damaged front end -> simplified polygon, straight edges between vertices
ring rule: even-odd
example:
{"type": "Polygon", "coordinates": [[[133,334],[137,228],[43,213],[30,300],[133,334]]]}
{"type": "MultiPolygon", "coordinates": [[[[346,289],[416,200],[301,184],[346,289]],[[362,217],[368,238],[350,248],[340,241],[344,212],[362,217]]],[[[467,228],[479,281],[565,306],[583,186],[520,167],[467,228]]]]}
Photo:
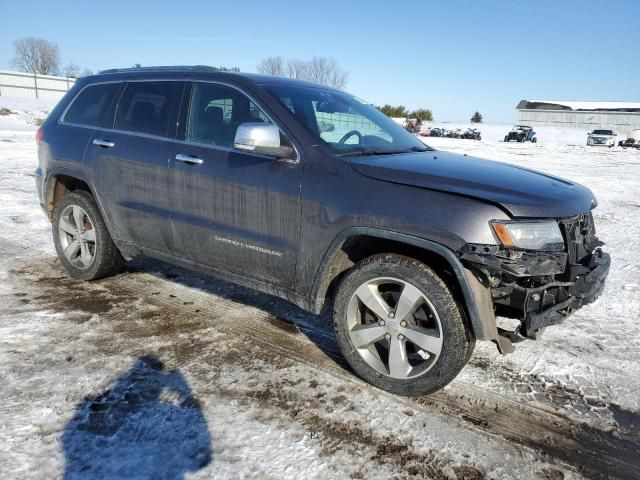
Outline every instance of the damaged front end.
{"type": "Polygon", "coordinates": [[[519,326],[514,331],[496,330],[502,338],[495,338],[502,353],[513,351],[510,342],[526,338],[537,339],[545,327],[560,323],[577,309],[595,300],[602,292],[610,266],[610,257],[600,249],[603,243],[597,239],[591,212],[574,217],[561,219],[557,222],[565,242],[562,251],[530,250],[494,245],[467,244],[457,254],[466,268],[470,270],[480,283],[489,290],[495,315],[520,320],[519,326]]]}

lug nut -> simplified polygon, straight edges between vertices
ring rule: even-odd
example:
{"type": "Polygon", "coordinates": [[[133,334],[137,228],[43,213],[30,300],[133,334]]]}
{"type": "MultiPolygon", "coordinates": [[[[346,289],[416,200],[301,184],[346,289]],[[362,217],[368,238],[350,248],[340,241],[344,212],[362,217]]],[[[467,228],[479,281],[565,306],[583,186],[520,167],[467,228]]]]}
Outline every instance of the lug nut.
{"type": "Polygon", "coordinates": [[[391,334],[387,333],[388,334],[385,334],[386,339],[389,339],[387,340],[391,339],[391,334]]]}
{"type": "Polygon", "coordinates": [[[404,328],[407,327],[407,322],[405,321],[401,321],[400,324],[400,326],[404,328]]]}
{"type": "Polygon", "coordinates": [[[379,320],[379,325],[381,326],[385,326],[385,321],[383,320],[379,320]]]}
{"type": "Polygon", "coordinates": [[[390,312],[388,315],[388,317],[393,319],[395,317],[395,313],[394,312],[390,312]]]}
{"type": "Polygon", "coordinates": [[[405,337],[403,334],[399,334],[398,337],[398,339],[402,341],[403,339],[404,341],[405,337]]]}

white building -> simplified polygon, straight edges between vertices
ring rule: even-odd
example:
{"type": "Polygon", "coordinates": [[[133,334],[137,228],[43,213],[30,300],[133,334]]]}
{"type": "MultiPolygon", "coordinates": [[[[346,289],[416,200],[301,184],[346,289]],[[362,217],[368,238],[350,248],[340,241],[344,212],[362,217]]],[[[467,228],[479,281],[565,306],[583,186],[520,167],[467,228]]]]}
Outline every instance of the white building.
{"type": "Polygon", "coordinates": [[[590,131],[596,129],[609,129],[620,135],[625,135],[632,131],[640,128],[640,102],[583,102],[536,100],[521,100],[517,106],[518,114],[518,123],[533,126],[537,125],[544,126],[554,126],[578,128],[590,131]]]}

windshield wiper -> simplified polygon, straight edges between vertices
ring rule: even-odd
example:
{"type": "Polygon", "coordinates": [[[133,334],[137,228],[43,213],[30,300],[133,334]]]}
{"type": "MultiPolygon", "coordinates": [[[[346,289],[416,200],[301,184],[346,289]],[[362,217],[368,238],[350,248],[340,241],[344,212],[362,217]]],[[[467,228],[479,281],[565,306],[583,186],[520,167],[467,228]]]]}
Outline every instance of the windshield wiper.
{"type": "Polygon", "coordinates": [[[389,155],[405,153],[430,151],[434,149],[426,146],[424,147],[420,147],[414,146],[414,147],[398,149],[382,149],[368,148],[342,153],[336,154],[339,156],[344,157],[348,156],[389,155]]]}

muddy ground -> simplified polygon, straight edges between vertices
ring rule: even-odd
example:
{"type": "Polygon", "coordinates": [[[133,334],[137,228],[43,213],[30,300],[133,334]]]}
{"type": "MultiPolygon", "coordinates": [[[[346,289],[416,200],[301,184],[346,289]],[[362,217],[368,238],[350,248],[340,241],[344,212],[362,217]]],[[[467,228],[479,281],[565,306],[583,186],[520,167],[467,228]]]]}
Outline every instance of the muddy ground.
{"type": "MultiPolygon", "coordinates": [[[[46,468],[57,474],[64,467],[66,478],[103,478],[136,470],[142,478],[178,478],[187,471],[197,476],[216,471],[216,462],[232,465],[240,462],[239,474],[273,476],[286,475],[290,466],[286,457],[247,469],[244,433],[232,431],[227,441],[218,442],[206,420],[210,412],[217,423],[217,408],[241,412],[240,429],[258,423],[274,432],[297,433],[325,470],[339,477],[370,478],[389,475],[393,478],[507,478],[522,469],[533,477],[639,478],[638,456],[640,416],[609,404],[616,425],[598,428],[543,409],[506,400],[461,381],[433,396],[407,400],[378,391],[356,379],[338,354],[326,316],[315,317],[277,299],[213,279],[149,261],[132,263],[128,272],[111,279],[85,284],[68,278],[56,258],[28,253],[16,256],[17,244],[2,238],[2,260],[11,264],[3,281],[3,370],[13,379],[4,385],[3,416],[8,414],[14,449],[5,450],[4,474],[15,475],[29,456],[31,475],[46,468]],[[146,462],[121,452],[129,448],[157,458],[159,452],[148,453],[149,444],[166,451],[168,441],[181,456],[169,459],[170,469],[151,467],[146,462]],[[181,377],[165,401],[148,392],[170,390],[158,376],[181,377]],[[491,457],[502,443],[507,464],[519,457],[522,465],[496,465],[491,457]],[[495,443],[485,459],[482,454],[486,447],[463,452],[477,441],[495,443]],[[158,417],[170,433],[161,446],[157,446],[158,417]],[[42,443],[50,447],[41,452],[17,450],[42,443]],[[448,428],[474,441],[470,445],[449,435],[448,428]],[[179,414],[153,405],[167,401],[179,414]],[[431,434],[441,447],[419,439],[431,434]]],[[[548,392],[548,406],[582,400],[574,392],[548,392]]],[[[487,360],[473,357],[469,368],[484,370],[491,368],[487,360]]],[[[307,470],[299,465],[289,473],[307,470]]]]}

